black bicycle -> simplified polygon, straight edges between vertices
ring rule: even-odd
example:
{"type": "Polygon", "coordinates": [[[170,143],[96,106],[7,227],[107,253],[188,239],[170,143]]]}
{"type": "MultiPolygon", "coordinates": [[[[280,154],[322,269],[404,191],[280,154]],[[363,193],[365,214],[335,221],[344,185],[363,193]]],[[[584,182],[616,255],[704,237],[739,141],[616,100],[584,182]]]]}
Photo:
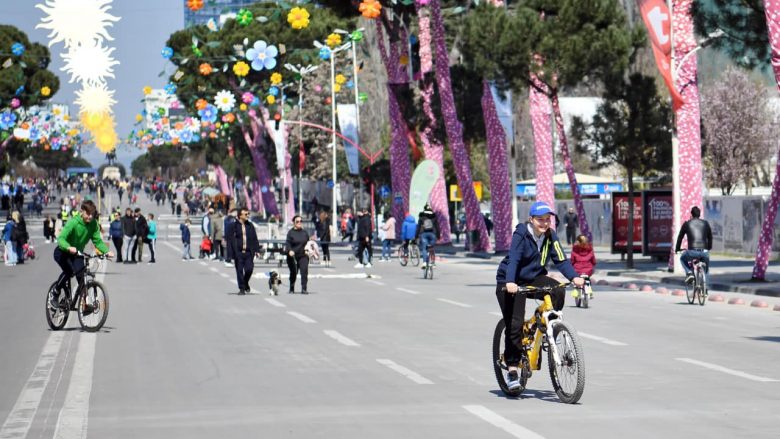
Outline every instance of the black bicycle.
{"type": "Polygon", "coordinates": [[[436,258],[435,255],[434,245],[432,244],[427,247],[428,262],[424,268],[424,279],[433,279],[435,263],[436,258]]]}
{"type": "Polygon", "coordinates": [[[692,286],[685,282],[686,296],[689,304],[693,304],[697,299],[701,307],[705,305],[708,293],[708,289],[706,279],[706,263],[698,258],[694,258],[691,263],[693,270],[694,277],[692,286]]]}
{"type": "Polygon", "coordinates": [[[83,273],[84,281],[82,287],[73,292],[71,288],[71,279],[66,279],[65,284],[65,290],[60,292],[56,308],[52,303],[52,299],[55,295],[59,280],[53,283],[49,288],[46,299],[46,317],[49,327],[53,330],[61,330],[67,322],[70,311],[76,311],[82,329],[89,332],[99,331],[106,322],[109,308],[109,300],[104,286],[94,278],[102,262],[108,258],[104,255],[91,255],[84,253],[78,253],[78,257],[84,257],[85,266],[81,273],[77,273],[77,277],[83,273]]]}

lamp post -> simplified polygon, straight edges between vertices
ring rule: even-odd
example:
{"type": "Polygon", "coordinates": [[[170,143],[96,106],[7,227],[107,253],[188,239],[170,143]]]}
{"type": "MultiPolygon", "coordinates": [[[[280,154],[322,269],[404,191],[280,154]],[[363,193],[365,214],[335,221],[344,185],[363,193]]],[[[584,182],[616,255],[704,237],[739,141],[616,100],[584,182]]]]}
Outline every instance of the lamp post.
{"type": "MultiPolygon", "coordinates": [[[[284,65],[285,68],[295,73],[298,81],[298,119],[300,123],[302,120],[303,90],[302,86],[303,82],[303,77],[307,74],[312,72],[318,68],[318,66],[307,65],[306,67],[302,67],[299,63],[295,66],[289,63],[284,65]]],[[[302,167],[299,162],[298,199],[299,197],[299,214],[303,215],[302,200],[302,167]]],[[[303,145],[302,138],[302,125],[298,124],[299,150],[299,159],[300,157],[300,149],[303,145]]]]}
{"type": "Polygon", "coordinates": [[[350,41],[338,47],[331,49],[318,41],[314,41],[314,46],[320,48],[321,53],[327,53],[327,57],[330,61],[330,66],[331,76],[330,80],[331,96],[331,118],[332,140],[331,144],[332,150],[332,182],[333,186],[332,191],[332,222],[333,230],[338,230],[337,223],[337,192],[338,188],[337,175],[336,153],[337,147],[335,129],[336,131],[336,105],[334,85],[335,79],[335,54],[349,48],[352,44],[350,41]]]}
{"type": "MultiPolygon", "coordinates": [[[[287,188],[285,159],[284,155],[281,156],[281,160],[279,160],[279,155],[277,155],[277,167],[279,171],[281,180],[281,197],[283,225],[287,226],[289,221],[287,207],[287,196],[286,192],[287,188]]],[[[284,105],[286,96],[284,90],[290,86],[295,85],[292,83],[288,83],[279,86],[281,99],[280,112],[282,122],[284,118],[284,105]]],[[[279,130],[283,130],[284,128],[283,124],[280,121],[279,130]]],[[[283,132],[282,134],[282,140],[283,138],[283,132]]]]}

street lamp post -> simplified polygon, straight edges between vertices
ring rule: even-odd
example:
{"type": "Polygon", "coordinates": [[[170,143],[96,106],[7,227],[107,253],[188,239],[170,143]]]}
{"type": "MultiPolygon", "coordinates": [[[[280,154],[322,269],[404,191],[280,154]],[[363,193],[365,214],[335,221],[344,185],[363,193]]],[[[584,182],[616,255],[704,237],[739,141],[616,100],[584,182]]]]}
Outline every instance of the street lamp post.
{"type": "MultiPolygon", "coordinates": [[[[318,66],[307,65],[306,67],[303,67],[299,64],[295,66],[289,63],[284,65],[285,68],[293,72],[297,75],[298,85],[298,117],[300,123],[302,121],[303,89],[302,87],[303,83],[303,79],[305,75],[312,72],[317,69],[318,66]]],[[[298,199],[299,197],[299,214],[303,215],[302,200],[302,167],[299,162],[298,199]]],[[[300,149],[303,145],[302,138],[302,125],[298,124],[299,150],[299,160],[300,158],[300,149]]]]}
{"type": "MultiPolygon", "coordinates": [[[[360,144],[360,111],[359,92],[358,69],[356,50],[357,43],[362,40],[364,28],[361,27],[352,32],[349,32],[341,29],[337,29],[333,32],[348,36],[347,37],[351,43],[353,78],[354,97],[356,110],[356,122],[358,142],[360,144]]],[[[373,225],[374,217],[373,194],[371,198],[372,214],[372,223],[373,225]]],[[[359,193],[362,197],[362,178],[359,182],[361,189],[359,193]]]]}
{"type": "Polygon", "coordinates": [[[349,48],[352,44],[350,41],[334,49],[329,48],[318,41],[314,41],[314,45],[320,49],[327,48],[329,55],[331,76],[330,80],[331,96],[331,110],[332,114],[331,118],[332,140],[331,144],[332,150],[332,182],[333,186],[332,191],[332,222],[333,230],[338,230],[337,225],[337,190],[338,192],[336,153],[337,149],[336,134],[336,105],[334,85],[335,81],[335,54],[349,48]]]}
{"type": "MultiPolygon", "coordinates": [[[[287,188],[286,173],[286,167],[285,158],[283,155],[281,161],[277,163],[277,167],[280,173],[281,181],[281,197],[283,225],[287,226],[289,218],[288,219],[287,202],[287,196],[286,192],[287,188]]],[[[284,118],[284,111],[285,95],[284,90],[294,84],[290,83],[279,86],[281,98],[280,114],[282,121],[284,118]]],[[[283,124],[280,123],[279,130],[284,130],[283,124]]]]}

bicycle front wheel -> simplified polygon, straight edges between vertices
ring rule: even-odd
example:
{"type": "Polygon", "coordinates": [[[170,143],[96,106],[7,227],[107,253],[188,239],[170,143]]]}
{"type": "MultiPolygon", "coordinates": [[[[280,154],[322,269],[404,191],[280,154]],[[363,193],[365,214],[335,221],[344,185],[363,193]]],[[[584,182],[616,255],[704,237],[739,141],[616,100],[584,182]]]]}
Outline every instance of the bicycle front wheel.
{"type": "Polygon", "coordinates": [[[67,322],[69,315],[69,311],[70,305],[67,297],[69,293],[61,292],[60,302],[60,306],[55,308],[51,306],[50,299],[54,294],[56,290],[56,282],[50,286],[46,296],[46,317],[48,325],[52,330],[59,330],[63,328],[67,322]]]}
{"type": "Polygon", "coordinates": [[[79,296],[77,300],[77,314],[82,328],[86,331],[91,332],[95,332],[101,329],[107,318],[109,307],[109,303],[108,296],[102,284],[96,281],[90,281],[85,286],[83,292],[79,296]]]}
{"type": "Polygon", "coordinates": [[[415,246],[410,246],[409,252],[410,254],[410,258],[413,265],[414,267],[419,266],[420,262],[420,254],[419,250],[420,249],[415,246]]]}
{"type": "Polygon", "coordinates": [[[408,261],[408,254],[404,252],[403,246],[400,246],[398,250],[398,260],[401,266],[404,267],[407,265],[408,261]]]}
{"type": "Polygon", "coordinates": [[[704,306],[706,301],[707,295],[707,289],[704,271],[699,269],[696,274],[696,282],[698,286],[698,292],[697,290],[698,297],[698,301],[700,306],[704,306]]]}
{"type": "Polygon", "coordinates": [[[574,404],[580,399],[584,391],[585,381],[584,353],[577,334],[565,323],[560,320],[553,323],[553,340],[549,340],[550,344],[548,351],[548,364],[553,388],[561,401],[568,404],[574,404]],[[553,352],[553,348],[557,353],[561,362],[556,363],[553,352]]]}
{"type": "Polygon", "coordinates": [[[689,304],[693,304],[694,303],[696,298],[695,295],[695,285],[690,285],[686,282],[685,284],[686,296],[687,299],[689,304]]]}
{"type": "Polygon", "coordinates": [[[494,333],[492,345],[492,360],[495,376],[498,384],[503,393],[508,396],[513,397],[519,396],[526,387],[527,379],[526,374],[521,374],[520,381],[520,388],[513,390],[509,390],[506,379],[506,374],[508,368],[505,362],[503,353],[505,344],[505,323],[502,318],[497,324],[494,333]]]}

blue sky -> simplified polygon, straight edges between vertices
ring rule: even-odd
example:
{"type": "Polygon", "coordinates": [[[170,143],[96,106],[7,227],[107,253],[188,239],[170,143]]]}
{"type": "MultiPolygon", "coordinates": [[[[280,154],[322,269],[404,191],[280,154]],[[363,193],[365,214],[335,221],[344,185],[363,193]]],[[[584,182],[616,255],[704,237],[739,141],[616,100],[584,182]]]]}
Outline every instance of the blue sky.
{"type": "MultiPolygon", "coordinates": [[[[184,15],[184,0],[114,0],[110,13],[121,18],[109,31],[114,40],[107,43],[116,49],[113,54],[120,63],[114,70],[115,78],[108,81],[109,88],[114,90],[117,103],[113,108],[119,137],[124,139],[133,128],[135,115],[141,111],[142,88],[147,85],[160,89],[167,81],[168,75],[156,76],[167,67],[169,73],[173,67],[161,57],[160,52],[170,34],[183,27],[184,15]]],[[[45,14],[35,6],[44,0],[0,0],[0,23],[13,25],[24,31],[32,41],[48,45],[48,30],[35,28],[45,14]]],[[[77,84],[68,83],[69,78],[60,69],[63,65],[60,54],[64,50],[62,44],[51,46],[52,60],[49,69],[61,78],[61,90],[52,98],[52,102],[71,104],[71,111],[77,110],[73,104],[77,84]]],[[[142,151],[122,145],[118,147],[117,154],[120,161],[127,167],[142,151]]],[[[84,153],[84,157],[96,166],[104,161],[104,155],[97,148],[89,147],[84,153]]]]}

